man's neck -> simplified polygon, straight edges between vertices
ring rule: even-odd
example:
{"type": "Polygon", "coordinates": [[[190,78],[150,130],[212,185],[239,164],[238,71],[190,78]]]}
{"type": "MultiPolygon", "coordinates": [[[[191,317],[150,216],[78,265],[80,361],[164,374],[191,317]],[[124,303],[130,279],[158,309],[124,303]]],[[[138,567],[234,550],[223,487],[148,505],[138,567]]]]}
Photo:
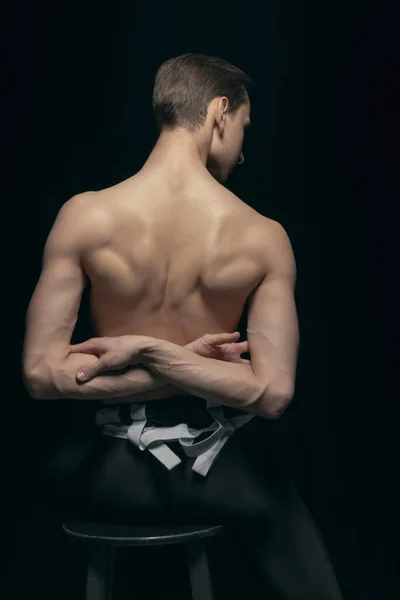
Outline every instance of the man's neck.
{"type": "Polygon", "coordinates": [[[195,171],[205,172],[210,143],[200,134],[197,135],[181,128],[171,131],[163,131],[143,167],[143,170],[159,168],[170,172],[195,171]]]}

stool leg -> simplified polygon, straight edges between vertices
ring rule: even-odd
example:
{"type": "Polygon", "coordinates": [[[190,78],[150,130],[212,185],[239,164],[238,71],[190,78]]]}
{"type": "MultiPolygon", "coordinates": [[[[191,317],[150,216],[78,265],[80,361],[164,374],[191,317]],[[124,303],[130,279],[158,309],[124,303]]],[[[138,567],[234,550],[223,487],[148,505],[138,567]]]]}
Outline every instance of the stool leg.
{"type": "Polygon", "coordinates": [[[210,577],[207,554],[206,545],[202,539],[194,542],[189,542],[185,544],[185,548],[186,556],[188,561],[192,595],[192,600],[213,600],[214,596],[210,577]]]}
{"type": "Polygon", "coordinates": [[[94,544],[90,544],[88,550],[88,561],[86,585],[86,600],[112,600],[114,572],[114,548],[106,544],[98,543],[94,544]]]}

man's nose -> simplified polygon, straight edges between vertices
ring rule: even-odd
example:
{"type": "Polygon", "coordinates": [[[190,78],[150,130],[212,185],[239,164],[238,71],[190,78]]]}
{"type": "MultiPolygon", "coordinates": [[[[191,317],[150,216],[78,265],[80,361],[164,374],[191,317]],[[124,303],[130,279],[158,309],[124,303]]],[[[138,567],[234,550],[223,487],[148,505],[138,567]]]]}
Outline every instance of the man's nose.
{"type": "Polygon", "coordinates": [[[238,162],[239,165],[243,164],[245,159],[244,156],[243,152],[241,152],[240,155],[238,162]]]}

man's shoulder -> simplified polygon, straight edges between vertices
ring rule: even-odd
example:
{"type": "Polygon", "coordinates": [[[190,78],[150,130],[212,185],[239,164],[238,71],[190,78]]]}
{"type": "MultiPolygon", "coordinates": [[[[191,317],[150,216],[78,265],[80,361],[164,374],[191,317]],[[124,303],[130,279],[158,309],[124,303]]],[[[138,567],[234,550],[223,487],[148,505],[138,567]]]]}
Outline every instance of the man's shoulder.
{"type": "Polygon", "coordinates": [[[266,232],[267,231],[275,240],[288,238],[287,233],[283,225],[279,222],[273,219],[267,217],[263,217],[263,226],[266,232]]]}
{"type": "Polygon", "coordinates": [[[259,261],[266,274],[272,270],[272,268],[276,263],[281,261],[290,262],[294,262],[294,256],[289,237],[283,225],[278,221],[255,212],[255,216],[252,220],[252,226],[249,226],[246,237],[249,242],[254,254],[259,261]]]}
{"type": "Polygon", "coordinates": [[[225,215],[229,224],[231,225],[234,231],[240,230],[240,236],[243,240],[247,239],[252,247],[257,246],[262,254],[266,249],[270,250],[275,247],[279,247],[289,239],[285,229],[281,223],[276,220],[261,214],[232,192],[221,185],[218,185],[221,198],[228,200],[228,204],[221,204],[226,208],[225,215]]]}
{"type": "Polygon", "coordinates": [[[72,218],[80,214],[85,217],[89,214],[95,217],[100,218],[105,215],[105,204],[103,200],[103,191],[86,191],[73,196],[62,205],[61,210],[66,214],[68,213],[72,218]]]}
{"type": "Polygon", "coordinates": [[[220,184],[218,184],[218,190],[222,199],[223,197],[232,201],[232,208],[236,208],[241,217],[245,218],[254,225],[255,230],[259,230],[261,234],[267,232],[278,232],[284,230],[283,226],[277,221],[260,213],[231,191],[220,184]]]}
{"type": "Polygon", "coordinates": [[[267,241],[268,240],[275,241],[283,237],[287,236],[286,231],[283,225],[278,221],[264,215],[258,212],[247,205],[246,205],[248,209],[250,209],[253,218],[254,228],[254,235],[258,234],[267,241]]]}
{"type": "Polygon", "coordinates": [[[253,238],[258,242],[267,241],[267,239],[274,239],[285,234],[285,228],[277,221],[260,213],[256,210],[235,196],[240,203],[239,216],[246,223],[253,238]]]}
{"type": "Polygon", "coordinates": [[[290,278],[295,278],[296,274],[296,260],[290,238],[286,230],[282,224],[269,218],[265,223],[265,243],[262,245],[265,250],[264,256],[266,261],[267,273],[277,272],[277,268],[281,273],[285,272],[290,278]]]}
{"type": "Polygon", "coordinates": [[[63,204],[58,214],[56,222],[62,224],[63,229],[66,233],[70,233],[80,247],[86,247],[106,241],[112,233],[112,216],[108,207],[102,200],[100,193],[90,191],[75,195],[63,204]]]}

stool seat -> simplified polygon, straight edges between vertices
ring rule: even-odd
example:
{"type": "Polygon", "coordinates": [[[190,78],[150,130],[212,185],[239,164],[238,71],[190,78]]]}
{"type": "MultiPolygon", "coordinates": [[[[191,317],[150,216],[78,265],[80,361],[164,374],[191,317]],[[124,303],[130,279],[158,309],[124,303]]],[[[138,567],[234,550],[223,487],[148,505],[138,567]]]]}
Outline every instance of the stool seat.
{"type": "Polygon", "coordinates": [[[203,525],[195,526],[183,526],[163,525],[157,526],[147,525],[132,525],[134,526],[105,524],[82,521],[67,521],[62,527],[67,534],[80,539],[92,542],[99,542],[104,541],[111,545],[124,546],[142,546],[176,544],[184,543],[193,541],[222,534],[224,529],[222,525],[212,526],[203,525]]]}
{"type": "Polygon", "coordinates": [[[192,600],[213,600],[213,592],[210,577],[206,548],[204,539],[224,533],[224,527],[220,525],[197,525],[187,526],[161,525],[157,526],[151,525],[124,525],[104,524],[86,521],[68,521],[63,524],[64,532],[77,540],[88,544],[88,563],[86,583],[86,600],[112,600],[113,596],[115,551],[115,547],[144,546],[159,546],[175,544],[183,545],[188,563],[192,596],[192,600]]]}

